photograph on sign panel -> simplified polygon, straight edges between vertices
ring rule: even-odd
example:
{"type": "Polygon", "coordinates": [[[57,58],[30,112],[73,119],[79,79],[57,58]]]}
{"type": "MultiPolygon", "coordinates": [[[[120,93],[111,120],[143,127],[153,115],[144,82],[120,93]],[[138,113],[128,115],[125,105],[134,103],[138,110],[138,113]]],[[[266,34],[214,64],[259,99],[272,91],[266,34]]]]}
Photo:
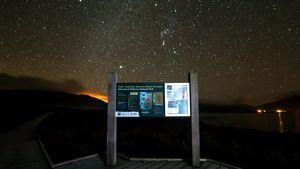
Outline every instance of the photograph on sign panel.
{"type": "Polygon", "coordinates": [[[128,97],[128,110],[138,110],[138,92],[130,92],[130,95],[128,97]]]}
{"type": "Polygon", "coordinates": [[[152,109],[152,92],[140,92],[140,108],[143,110],[148,110],[152,109]]]}
{"type": "Polygon", "coordinates": [[[167,101],[166,108],[166,116],[189,116],[189,95],[188,84],[178,84],[175,83],[171,84],[166,84],[166,103],[167,101]]]}
{"type": "Polygon", "coordinates": [[[158,106],[162,106],[163,104],[163,92],[153,92],[153,104],[158,106]]]}

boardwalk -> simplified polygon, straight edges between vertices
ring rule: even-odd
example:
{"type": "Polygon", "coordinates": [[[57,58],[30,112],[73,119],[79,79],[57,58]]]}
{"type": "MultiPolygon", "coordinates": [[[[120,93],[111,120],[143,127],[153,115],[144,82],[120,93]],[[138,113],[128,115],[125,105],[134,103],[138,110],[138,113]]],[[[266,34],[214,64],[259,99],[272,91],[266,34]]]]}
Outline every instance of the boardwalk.
{"type": "Polygon", "coordinates": [[[19,144],[12,144],[5,147],[1,147],[0,156],[0,169],[49,169],[51,168],[46,159],[37,141],[30,141],[25,143],[19,144]]]}
{"type": "MultiPolygon", "coordinates": [[[[22,144],[8,146],[5,148],[1,149],[0,156],[0,168],[3,169],[49,169],[53,168],[58,169],[194,169],[190,165],[183,161],[146,161],[134,160],[134,161],[119,157],[118,160],[117,166],[113,167],[109,167],[105,166],[104,160],[104,156],[100,156],[96,155],[90,157],[90,158],[64,163],[57,165],[51,167],[44,154],[38,142],[36,141],[31,141],[26,143],[22,144]]],[[[210,160],[200,162],[202,166],[198,169],[236,169],[236,167],[231,166],[214,161],[210,160]]]]}
{"type": "MultiPolygon", "coordinates": [[[[38,141],[34,139],[34,131],[36,127],[47,115],[40,117],[17,128],[4,134],[0,135],[0,169],[49,169],[53,168],[58,169],[193,169],[190,165],[183,161],[169,161],[165,160],[157,161],[152,161],[140,159],[135,159],[129,160],[119,156],[117,166],[113,167],[107,167],[105,164],[105,155],[97,156],[99,155],[93,155],[89,157],[83,159],[79,159],[59,164],[53,164],[51,165],[38,141]]],[[[203,160],[199,169],[236,169],[236,167],[225,164],[220,163],[212,160],[203,160]]]]}
{"type": "MultiPolygon", "coordinates": [[[[195,169],[195,167],[190,166],[190,165],[183,161],[130,161],[119,158],[118,161],[117,166],[113,167],[109,167],[105,166],[103,161],[101,158],[97,157],[93,157],[93,158],[88,159],[69,164],[59,167],[55,167],[58,169],[94,169],[98,168],[109,169],[195,169]]],[[[208,160],[206,161],[202,161],[200,167],[197,168],[202,169],[237,169],[237,167],[235,167],[219,163],[214,161],[208,160]]]]}

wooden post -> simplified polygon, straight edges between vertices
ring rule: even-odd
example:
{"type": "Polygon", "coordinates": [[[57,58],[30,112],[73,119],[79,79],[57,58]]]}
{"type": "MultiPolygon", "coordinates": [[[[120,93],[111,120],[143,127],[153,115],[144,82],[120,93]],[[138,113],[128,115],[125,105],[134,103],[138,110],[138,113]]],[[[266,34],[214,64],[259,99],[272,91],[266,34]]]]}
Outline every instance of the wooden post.
{"type": "Polygon", "coordinates": [[[199,122],[199,111],[198,92],[198,82],[197,73],[189,73],[190,92],[191,106],[191,127],[192,153],[192,165],[196,167],[199,167],[200,165],[200,141],[199,122]]]}
{"type": "Polygon", "coordinates": [[[108,87],[108,103],[107,122],[107,143],[106,160],[106,164],[109,166],[115,166],[117,161],[117,129],[116,110],[116,90],[117,77],[117,73],[113,72],[110,72],[108,75],[109,86],[108,87]]]}

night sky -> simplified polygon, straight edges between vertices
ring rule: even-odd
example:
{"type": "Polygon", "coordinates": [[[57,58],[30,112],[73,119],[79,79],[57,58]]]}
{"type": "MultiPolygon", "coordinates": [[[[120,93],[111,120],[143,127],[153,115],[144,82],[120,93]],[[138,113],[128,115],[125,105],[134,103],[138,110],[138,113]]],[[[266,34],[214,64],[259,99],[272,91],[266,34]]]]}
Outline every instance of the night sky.
{"type": "Polygon", "coordinates": [[[199,96],[202,101],[231,104],[236,103],[259,104],[267,102],[287,94],[300,92],[300,0],[273,1],[261,0],[170,0],[166,1],[152,0],[105,0],[0,0],[0,74],[15,77],[36,77],[50,81],[59,82],[68,79],[76,80],[86,89],[84,91],[107,95],[107,73],[113,71],[119,72],[119,82],[185,82],[190,71],[198,72],[199,84],[199,96]]]}

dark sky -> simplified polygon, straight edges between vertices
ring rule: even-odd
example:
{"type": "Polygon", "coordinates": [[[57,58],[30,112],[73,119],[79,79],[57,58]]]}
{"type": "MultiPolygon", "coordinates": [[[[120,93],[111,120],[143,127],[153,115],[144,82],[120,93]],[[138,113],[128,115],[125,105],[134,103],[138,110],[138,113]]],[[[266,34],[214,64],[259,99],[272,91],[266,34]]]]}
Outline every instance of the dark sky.
{"type": "Polygon", "coordinates": [[[166,1],[152,0],[105,0],[0,0],[0,73],[16,77],[21,76],[42,78],[51,81],[61,81],[61,79],[73,79],[81,83],[88,91],[105,94],[107,89],[107,73],[111,71],[118,71],[120,82],[183,82],[187,81],[187,73],[191,71],[198,72],[200,100],[212,101],[222,103],[239,103],[258,104],[270,101],[285,94],[300,92],[300,0],[294,0],[206,0],[170,0],[166,1]]]}

